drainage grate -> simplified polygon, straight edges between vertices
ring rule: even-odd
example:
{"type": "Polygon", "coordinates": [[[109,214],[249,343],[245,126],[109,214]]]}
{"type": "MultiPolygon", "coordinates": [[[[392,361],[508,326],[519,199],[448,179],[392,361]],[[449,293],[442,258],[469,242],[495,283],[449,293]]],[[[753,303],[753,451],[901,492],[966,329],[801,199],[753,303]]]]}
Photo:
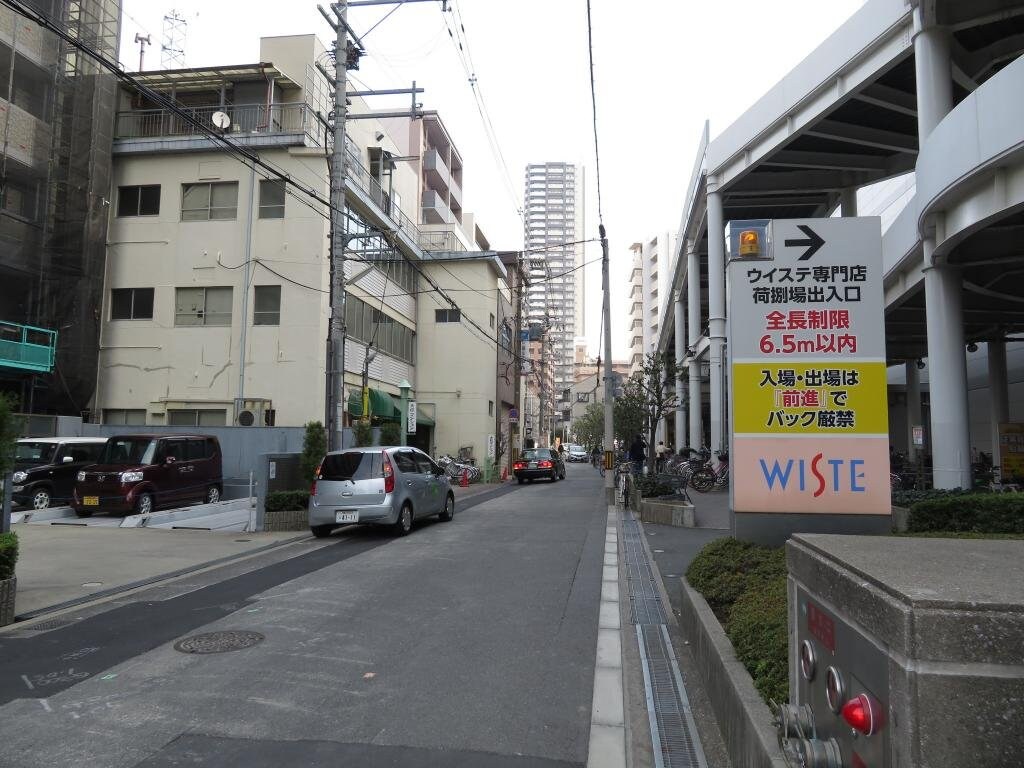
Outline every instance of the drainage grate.
{"type": "Polygon", "coordinates": [[[79,619],[71,618],[56,618],[32,624],[31,626],[25,627],[25,631],[47,631],[65,627],[74,623],[79,619]]]}
{"type": "Polygon", "coordinates": [[[174,649],[184,653],[201,654],[210,654],[234,651],[254,646],[265,639],[261,633],[247,631],[219,631],[192,636],[181,640],[174,644],[174,649]]]}
{"type": "Polygon", "coordinates": [[[623,520],[624,552],[632,622],[635,626],[641,658],[656,768],[708,768],[666,627],[667,619],[642,538],[644,532],[630,510],[625,510],[623,520]]]}

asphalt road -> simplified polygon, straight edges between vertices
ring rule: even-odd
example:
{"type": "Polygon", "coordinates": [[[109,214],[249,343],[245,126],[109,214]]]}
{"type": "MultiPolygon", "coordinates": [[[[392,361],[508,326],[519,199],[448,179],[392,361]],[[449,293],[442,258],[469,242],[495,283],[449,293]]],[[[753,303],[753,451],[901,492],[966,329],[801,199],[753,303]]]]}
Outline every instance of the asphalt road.
{"type": "Polygon", "coordinates": [[[158,589],[41,634],[0,634],[0,765],[20,768],[87,765],[99,768],[193,766],[264,768],[283,766],[475,766],[480,768],[580,766],[586,763],[606,516],[599,478],[589,466],[570,465],[566,481],[533,483],[457,512],[452,523],[424,522],[402,540],[359,526],[343,530],[326,543],[311,543],[296,556],[244,571],[214,572],[182,589],[158,589]],[[184,636],[220,630],[259,632],[266,638],[250,648],[207,655],[181,653],[172,646],[184,636]]]}

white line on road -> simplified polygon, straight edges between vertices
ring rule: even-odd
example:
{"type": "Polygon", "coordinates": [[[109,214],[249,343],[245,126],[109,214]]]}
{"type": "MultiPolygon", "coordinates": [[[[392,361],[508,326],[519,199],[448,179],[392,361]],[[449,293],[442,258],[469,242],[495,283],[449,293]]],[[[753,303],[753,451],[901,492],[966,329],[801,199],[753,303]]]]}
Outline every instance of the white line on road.
{"type": "Polygon", "coordinates": [[[34,690],[34,686],[26,675],[22,674],[24,675],[21,675],[22,680],[24,681],[29,690],[34,690]]]}

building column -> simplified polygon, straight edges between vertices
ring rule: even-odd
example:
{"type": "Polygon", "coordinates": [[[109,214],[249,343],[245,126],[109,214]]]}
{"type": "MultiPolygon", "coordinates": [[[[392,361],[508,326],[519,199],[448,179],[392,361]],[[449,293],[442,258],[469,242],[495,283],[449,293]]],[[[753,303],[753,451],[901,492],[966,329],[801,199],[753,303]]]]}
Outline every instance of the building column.
{"type": "MultiPolygon", "coordinates": [[[[687,242],[687,305],[689,317],[688,342],[690,349],[695,349],[699,341],[701,333],[700,266],[700,258],[695,245],[687,242]]],[[[688,395],[689,411],[689,446],[699,450],[703,444],[702,409],[702,388],[700,370],[700,361],[691,354],[689,362],[689,391],[688,395]]]]}
{"type": "Polygon", "coordinates": [[[858,216],[857,187],[849,187],[841,190],[840,207],[840,212],[842,217],[854,217],[858,216]]]}
{"type": "Polygon", "coordinates": [[[917,360],[910,360],[905,362],[906,393],[907,429],[908,460],[912,463],[917,462],[919,449],[914,445],[913,436],[913,427],[918,426],[923,426],[920,383],[920,372],[917,366],[917,360]]]}
{"type": "Polygon", "coordinates": [[[674,307],[674,351],[677,371],[674,383],[677,406],[675,413],[675,435],[674,450],[677,452],[686,445],[686,429],[685,390],[682,377],[683,373],[683,361],[686,355],[687,338],[686,336],[685,307],[681,290],[675,294],[674,307]]]}
{"type": "Polygon", "coordinates": [[[724,350],[726,338],[725,318],[725,251],[723,202],[716,183],[709,180],[707,199],[708,261],[710,369],[711,452],[713,461],[717,462],[716,454],[725,450],[726,440],[724,371],[724,350]]]}
{"type": "MultiPolygon", "coordinates": [[[[938,489],[971,488],[971,462],[967,381],[962,305],[962,283],[959,271],[935,260],[936,239],[934,229],[930,227],[923,239],[923,252],[929,373],[933,483],[938,489]]],[[[921,146],[952,108],[953,102],[949,32],[924,18],[925,10],[920,4],[915,10],[915,34],[914,38],[919,136],[921,146]]]]}
{"type": "Polygon", "coordinates": [[[993,466],[1001,467],[1001,449],[999,437],[999,425],[1009,421],[1008,373],[1007,369],[1006,342],[1001,339],[997,341],[988,341],[987,349],[992,441],[992,454],[993,466]]]}

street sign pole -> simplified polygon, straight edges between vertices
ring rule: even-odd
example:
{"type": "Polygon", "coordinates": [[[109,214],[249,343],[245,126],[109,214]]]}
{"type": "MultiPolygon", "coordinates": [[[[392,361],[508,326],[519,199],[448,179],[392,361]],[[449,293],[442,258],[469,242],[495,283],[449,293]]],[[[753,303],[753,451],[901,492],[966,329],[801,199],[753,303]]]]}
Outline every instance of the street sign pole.
{"type": "Polygon", "coordinates": [[[880,218],[868,217],[732,222],[727,226],[729,306],[728,323],[730,425],[732,433],[730,501],[736,538],[770,544],[782,543],[792,532],[877,533],[891,529],[886,363],[880,218]]]}

